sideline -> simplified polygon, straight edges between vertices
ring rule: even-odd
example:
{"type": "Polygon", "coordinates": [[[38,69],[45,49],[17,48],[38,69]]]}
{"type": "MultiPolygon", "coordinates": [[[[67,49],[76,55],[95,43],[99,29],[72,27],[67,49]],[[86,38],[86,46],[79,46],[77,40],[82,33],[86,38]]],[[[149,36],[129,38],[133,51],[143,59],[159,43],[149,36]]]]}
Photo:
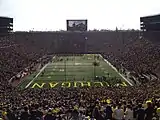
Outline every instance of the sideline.
{"type": "Polygon", "coordinates": [[[26,86],[25,88],[28,88],[33,82],[44,70],[48,65],[50,63],[47,63],[38,73],[26,86]]]}
{"type": "Polygon", "coordinates": [[[113,69],[126,81],[129,85],[133,86],[133,84],[120,73],[118,71],[111,63],[104,58],[103,57],[103,56],[99,54],[101,58],[103,58],[104,61],[113,69]]]}
{"type": "MultiPolygon", "coordinates": [[[[28,88],[33,82],[44,70],[50,63],[51,62],[48,63],[43,67],[42,68],[34,78],[27,84],[25,88],[28,88]]],[[[55,56],[51,59],[53,60],[55,57],[55,56]]]]}

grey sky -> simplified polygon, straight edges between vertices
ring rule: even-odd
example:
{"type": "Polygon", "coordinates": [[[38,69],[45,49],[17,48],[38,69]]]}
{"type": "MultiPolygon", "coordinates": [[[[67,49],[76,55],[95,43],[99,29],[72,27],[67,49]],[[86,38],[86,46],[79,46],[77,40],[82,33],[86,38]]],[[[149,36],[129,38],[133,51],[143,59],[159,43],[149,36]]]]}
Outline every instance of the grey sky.
{"type": "Polygon", "coordinates": [[[34,30],[58,30],[62,29],[65,30],[66,28],[66,19],[88,19],[88,29],[115,29],[116,27],[126,29],[130,28],[139,29],[140,25],[138,24],[140,24],[139,20],[140,16],[144,16],[149,15],[156,14],[160,13],[160,0],[0,0],[0,16],[6,16],[13,17],[14,19],[14,29],[15,31],[20,30],[30,30],[34,28],[34,30]]]}

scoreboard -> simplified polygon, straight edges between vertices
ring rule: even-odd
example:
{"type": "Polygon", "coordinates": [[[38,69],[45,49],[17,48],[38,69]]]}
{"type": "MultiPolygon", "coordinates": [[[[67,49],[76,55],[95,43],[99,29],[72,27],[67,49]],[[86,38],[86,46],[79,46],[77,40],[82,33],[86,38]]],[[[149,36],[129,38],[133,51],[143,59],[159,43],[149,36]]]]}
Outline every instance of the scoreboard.
{"type": "Polygon", "coordinates": [[[66,21],[67,25],[67,31],[87,31],[87,20],[83,19],[85,20],[80,19],[82,20],[68,20],[66,21]]]}

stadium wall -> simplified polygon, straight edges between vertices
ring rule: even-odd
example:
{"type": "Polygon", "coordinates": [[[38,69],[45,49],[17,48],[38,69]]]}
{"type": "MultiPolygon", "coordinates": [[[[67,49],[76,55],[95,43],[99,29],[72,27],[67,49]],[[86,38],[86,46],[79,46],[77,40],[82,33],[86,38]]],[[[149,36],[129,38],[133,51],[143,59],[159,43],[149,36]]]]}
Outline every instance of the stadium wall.
{"type": "Polygon", "coordinates": [[[52,54],[55,53],[102,53],[106,52],[105,53],[111,49],[113,49],[111,45],[116,45],[117,47],[122,45],[122,46],[126,44],[131,44],[129,43],[133,41],[139,39],[139,31],[127,31],[119,32],[112,31],[108,32],[15,32],[14,35],[16,42],[23,44],[27,44],[39,47],[43,49],[46,49],[47,46],[48,53],[52,54]],[[36,42],[37,39],[40,42],[36,42]],[[79,46],[80,44],[80,47],[76,47],[79,46]]]}

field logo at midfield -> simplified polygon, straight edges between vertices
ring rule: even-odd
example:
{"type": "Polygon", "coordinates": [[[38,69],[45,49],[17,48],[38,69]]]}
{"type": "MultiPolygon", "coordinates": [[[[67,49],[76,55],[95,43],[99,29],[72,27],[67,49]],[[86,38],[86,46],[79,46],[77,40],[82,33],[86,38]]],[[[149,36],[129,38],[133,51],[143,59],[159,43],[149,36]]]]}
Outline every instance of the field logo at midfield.
{"type": "MultiPolygon", "coordinates": [[[[107,87],[111,86],[106,82],[94,82],[84,81],[86,82],[82,81],[73,81],[75,82],[71,81],[73,82],[68,81],[66,82],[55,82],[43,83],[45,82],[41,83],[35,83],[30,87],[33,88],[52,88],[61,87],[66,88],[75,87],[73,88],[80,87],[105,87],[109,86],[107,87]]],[[[126,86],[128,85],[124,82],[120,83],[118,83],[112,86],[126,86]]]]}

